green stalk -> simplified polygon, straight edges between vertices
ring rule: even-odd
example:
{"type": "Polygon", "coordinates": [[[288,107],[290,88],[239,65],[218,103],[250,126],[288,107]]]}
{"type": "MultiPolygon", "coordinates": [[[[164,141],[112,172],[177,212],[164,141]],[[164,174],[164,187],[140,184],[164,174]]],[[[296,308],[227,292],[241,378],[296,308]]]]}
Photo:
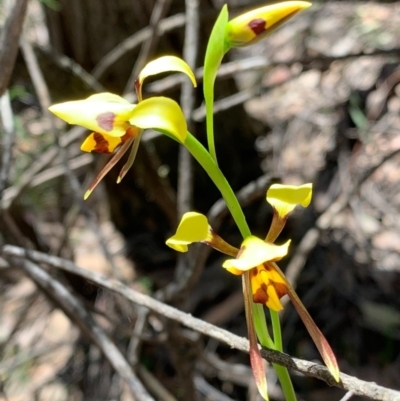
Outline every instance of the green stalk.
{"type": "Polygon", "coordinates": [[[243,238],[250,236],[251,232],[248,226],[241,207],[232,188],[210,154],[198,140],[188,131],[184,145],[207,173],[221,193],[240,231],[243,238]]]}
{"type": "MultiPolygon", "coordinates": [[[[251,233],[242,209],[233,190],[220,169],[210,154],[198,140],[188,131],[184,145],[207,173],[219,190],[227,205],[235,222],[244,238],[248,237],[251,233]]],[[[274,333],[274,342],[269,335],[268,330],[262,305],[251,302],[255,329],[260,342],[262,346],[272,349],[282,351],[282,341],[279,317],[277,312],[271,311],[271,315],[274,333]]],[[[287,368],[277,364],[273,364],[284,393],[286,401],[296,401],[296,396],[294,390],[287,368]]]]}
{"type": "Polygon", "coordinates": [[[283,352],[282,336],[281,331],[280,319],[279,318],[278,312],[274,311],[270,309],[270,313],[273,329],[274,338],[274,342],[278,351],[283,352]]]}

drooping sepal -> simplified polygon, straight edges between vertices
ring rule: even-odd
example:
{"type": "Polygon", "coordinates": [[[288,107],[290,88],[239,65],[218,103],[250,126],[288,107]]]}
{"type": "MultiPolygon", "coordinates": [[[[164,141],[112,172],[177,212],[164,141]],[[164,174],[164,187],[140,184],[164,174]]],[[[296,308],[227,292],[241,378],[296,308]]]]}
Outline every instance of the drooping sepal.
{"type": "Polygon", "coordinates": [[[298,313],[318,350],[322,358],[328,369],[336,381],[340,382],[340,370],[334,353],[328,342],[310,315],[294,289],[286,279],[283,273],[279,268],[275,262],[270,263],[285,281],[287,288],[287,293],[295,308],[298,313]]]}

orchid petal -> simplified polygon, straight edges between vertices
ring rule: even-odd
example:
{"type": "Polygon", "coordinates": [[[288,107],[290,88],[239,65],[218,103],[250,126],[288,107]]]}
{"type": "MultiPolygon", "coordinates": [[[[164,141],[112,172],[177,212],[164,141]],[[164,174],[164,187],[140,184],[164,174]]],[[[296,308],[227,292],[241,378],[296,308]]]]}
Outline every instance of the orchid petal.
{"type": "Polygon", "coordinates": [[[274,184],[268,189],[266,198],[268,202],[272,205],[277,212],[281,218],[285,218],[297,205],[301,205],[302,207],[306,207],[310,204],[312,196],[312,184],[308,183],[300,186],[283,185],[279,184],[274,184]]]}
{"type": "Polygon", "coordinates": [[[205,215],[195,212],[188,212],[183,215],[180,223],[178,227],[175,235],[170,238],[166,241],[166,245],[180,252],[187,252],[189,245],[194,242],[199,242],[207,240],[210,228],[208,222],[207,218],[205,215]]]}
{"type": "Polygon", "coordinates": [[[182,143],[184,142],[187,134],[187,124],[183,113],[179,105],[171,99],[164,97],[151,97],[151,98],[141,101],[133,111],[129,120],[129,123],[141,129],[152,129],[159,130],[171,136],[175,139],[182,143]]]}
{"type": "Polygon", "coordinates": [[[195,76],[189,65],[185,61],[180,58],[173,56],[164,56],[156,59],[147,63],[145,67],[141,71],[138,78],[141,86],[147,77],[151,76],[166,72],[181,72],[187,75],[195,88],[197,85],[195,76]]]}
{"type": "Polygon", "coordinates": [[[113,153],[116,148],[122,143],[121,137],[114,137],[107,135],[95,132],[93,132],[88,136],[82,144],[80,149],[85,152],[95,152],[100,153],[109,154],[113,153]]]}
{"type": "Polygon", "coordinates": [[[253,296],[253,301],[256,303],[260,303],[277,312],[283,309],[280,299],[287,294],[287,288],[285,279],[268,263],[266,263],[251,270],[250,273],[251,284],[253,296]]]}
{"type": "Polygon", "coordinates": [[[279,246],[271,243],[267,243],[254,236],[248,236],[243,242],[239,253],[236,259],[231,259],[227,260],[223,263],[223,267],[227,269],[235,268],[236,270],[246,271],[270,261],[278,261],[287,255],[290,242],[290,239],[284,244],[279,246]]]}
{"type": "Polygon", "coordinates": [[[129,126],[128,122],[136,106],[130,103],[124,99],[116,95],[109,93],[103,93],[90,96],[90,97],[84,100],[71,101],[57,104],[50,106],[49,110],[54,114],[68,123],[82,126],[92,131],[103,134],[116,137],[120,137],[124,135],[129,126]]]}
{"type": "Polygon", "coordinates": [[[228,22],[226,33],[226,41],[230,47],[240,47],[250,45],[262,39],[271,33],[299,12],[311,6],[311,3],[303,1],[287,1],[258,8],[243,14],[235,18],[228,22]]]}

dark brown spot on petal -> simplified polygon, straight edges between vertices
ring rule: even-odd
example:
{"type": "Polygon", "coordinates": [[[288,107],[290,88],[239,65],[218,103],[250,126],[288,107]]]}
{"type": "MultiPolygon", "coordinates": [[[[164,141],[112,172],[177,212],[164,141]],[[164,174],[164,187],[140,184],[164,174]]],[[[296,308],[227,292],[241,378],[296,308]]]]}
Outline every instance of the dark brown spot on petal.
{"type": "Polygon", "coordinates": [[[95,152],[102,153],[110,154],[111,153],[109,150],[109,145],[108,141],[104,138],[104,136],[98,133],[93,133],[93,138],[96,143],[95,148],[93,149],[95,152]]]}
{"type": "Polygon", "coordinates": [[[112,131],[114,127],[114,124],[115,114],[111,112],[100,113],[96,118],[96,120],[99,126],[100,127],[106,131],[112,131]]]}
{"type": "Polygon", "coordinates": [[[267,21],[263,19],[259,18],[260,19],[255,19],[249,22],[248,25],[249,27],[257,36],[261,34],[266,31],[267,27],[267,21]]]}
{"type": "Polygon", "coordinates": [[[271,282],[274,287],[279,298],[279,299],[283,297],[283,296],[287,294],[287,287],[286,285],[282,283],[278,283],[271,281],[271,282]]]}
{"type": "Polygon", "coordinates": [[[262,288],[258,288],[253,294],[253,301],[256,303],[260,303],[266,305],[268,301],[269,297],[267,293],[262,288]]]}

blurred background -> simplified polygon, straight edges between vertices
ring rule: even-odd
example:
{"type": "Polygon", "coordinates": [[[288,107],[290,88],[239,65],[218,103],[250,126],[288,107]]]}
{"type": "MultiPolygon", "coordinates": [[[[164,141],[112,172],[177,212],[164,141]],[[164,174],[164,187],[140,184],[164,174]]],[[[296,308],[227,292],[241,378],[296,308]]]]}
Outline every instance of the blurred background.
{"type": "MultiPolygon", "coordinates": [[[[253,234],[265,237],[272,215],[264,194],[271,183],[300,184],[311,181],[315,187],[311,207],[293,212],[278,242],[292,238],[291,254],[280,264],[335,352],[343,372],[400,391],[400,32],[400,1],[315,1],[312,7],[296,17],[266,39],[248,48],[232,51],[226,57],[216,84],[215,128],[219,165],[241,198],[253,234]]],[[[17,52],[15,65],[1,97],[0,188],[1,193],[0,246],[10,244],[65,258],[88,270],[101,273],[239,335],[247,336],[240,280],[221,269],[222,256],[209,252],[205,245],[195,246],[189,256],[179,258],[164,242],[176,230],[180,211],[186,207],[207,214],[216,232],[237,247],[241,237],[208,176],[193,162],[193,176],[182,177],[182,169],[190,171],[190,165],[175,142],[154,132],[145,132],[134,166],[120,184],[115,183],[122,163],[110,172],[85,203],[82,195],[110,156],[81,153],[80,145],[88,132],[67,125],[48,114],[47,104],[84,98],[94,93],[110,91],[134,100],[133,82],[145,62],[165,54],[181,55],[191,27],[199,26],[198,39],[191,44],[199,85],[193,96],[194,105],[188,117],[192,132],[204,143],[205,131],[201,78],[205,47],[211,29],[223,2],[219,0],[115,0],[29,0],[19,47],[3,40],[13,25],[8,24],[10,11],[19,0],[0,0],[1,38],[0,61],[6,59],[13,45],[17,52]],[[198,11],[184,18],[189,6],[197,3],[198,11]]],[[[58,297],[33,281],[22,267],[0,257],[0,401],[134,400],[134,396],[92,339],[81,332],[78,318],[66,313],[58,297]]],[[[139,379],[156,400],[258,400],[247,355],[178,325],[80,278],[42,265],[55,281],[61,283],[84,307],[132,365],[139,379]]],[[[320,363],[319,355],[293,307],[288,301],[281,315],[286,353],[320,363]]],[[[346,392],[294,372],[292,376],[299,400],[340,400],[346,392]]],[[[183,77],[172,75],[146,81],[143,96],[162,94],[180,101],[183,77]]],[[[231,16],[265,3],[248,0],[227,0],[231,16]]],[[[274,400],[284,399],[272,369],[268,368],[270,396],[274,400]]]]}

